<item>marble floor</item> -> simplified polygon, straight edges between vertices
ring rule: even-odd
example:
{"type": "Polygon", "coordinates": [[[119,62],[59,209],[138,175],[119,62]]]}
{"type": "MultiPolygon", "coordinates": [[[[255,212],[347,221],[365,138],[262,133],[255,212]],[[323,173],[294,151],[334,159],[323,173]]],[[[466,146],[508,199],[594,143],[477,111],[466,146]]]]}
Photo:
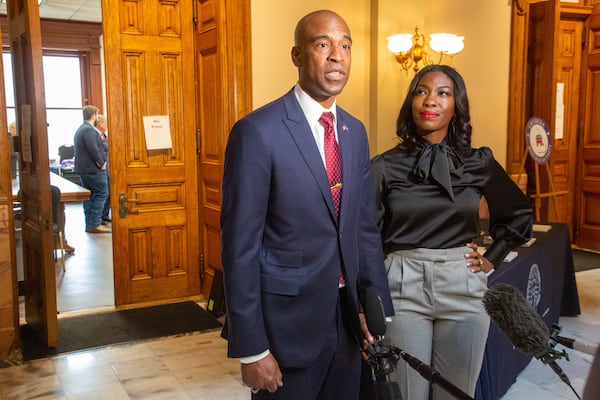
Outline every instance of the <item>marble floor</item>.
{"type": "MultiPolygon", "coordinates": [[[[111,399],[178,399],[221,400],[250,399],[249,390],[240,382],[239,361],[226,358],[226,343],[219,335],[219,331],[211,331],[119,345],[66,354],[0,369],[0,400],[51,399],[111,399]]],[[[109,260],[98,258],[98,254],[110,254],[110,235],[87,235],[77,223],[79,209],[73,208],[68,211],[67,239],[76,249],[76,253],[67,259],[67,270],[64,274],[57,267],[57,292],[60,318],[76,313],[112,306],[112,264],[109,260]]],[[[559,322],[563,335],[597,347],[600,340],[600,268],[576,273],[582,315],[575,317],[562,317],[559,322]]],[[[551,368],[534,358],[501,400],[577,400],[576,394],[554,374],[551,368]]],[[[570,361],[559,359],[558,363],[568,376],[576,392],[581,394],[586,383],[593,356],[573,350],[568,350],[570,361]]],[[[593,381],[600,381],[600,377],[594,377],[593,381]]]]}
{"type": "MultiPolygon", "coordinates": [[[[241,384],[238,361],[226,358],[226,342],[220,338],[218,331],[207,332],[159,339],[71,353],[8,368],[0,369],[0,400],[27,399],[178,399],[221,400],[250,399],[249,390],[241,384]]],[[[600,288],[600,269],[576,273],[583,314],[577,317],[561,318],[559,322],[563,329],[561,334],[591,345],[598,345],[600,338],[600,298],[597,293],[600,288]]],[[[570,388],[556,377],[551,369],[534,358],[502,400],[559,400],[577,399],[570,388]]],[[[570,361],[560,360],[559,364],[569,378],[577,393],[581,394],[588,377],[593,356],[573,350],[568,350],[570,361]]]]}

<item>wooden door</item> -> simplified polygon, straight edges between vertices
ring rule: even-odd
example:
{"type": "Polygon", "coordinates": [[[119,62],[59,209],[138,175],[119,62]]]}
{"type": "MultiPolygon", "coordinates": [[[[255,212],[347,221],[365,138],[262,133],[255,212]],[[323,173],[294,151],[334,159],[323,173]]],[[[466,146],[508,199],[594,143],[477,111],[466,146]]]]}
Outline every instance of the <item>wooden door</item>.
{"type": "MultiPolygon", "coordinates": [[[[558,44],[555,60],[557,93],[559,84],[562,92],[562,110],[564,117],[556,119],[556,124],[554,134],[551,163],[553,175],[553,187],[555,191],[563,193],[555,197],[559,217],[553,220],[566,223],[572,236],[574,224],[573,216],[575,211],[575,189],[577,158],[577,134],[579,122],[579,100],[580,96],[583,26],[583,21],[574,19],[561,19],[559,23],[558,44]]],[[[557,114],[561,107],[557,104],[557,114]]]]}
{"type": "Polygon", "coordinates": [[[577,177],[576,188],[576,227],[574,237],[574,243],[580,247],[600,251],[600,97],[597,93],[600,93],[600,5],[595,5],[592,14],[588,19],[587,43],[584,49],[583,74],[583,81],[581,94],[582,102],[581,134],[579,140],[577,177]]]}
{"type": "MultiPolygon", "coordinates": [[[[8,125],[5,112],[0,112],[0,279],[3,294],[0,298],[0,360],[7,359],[11,351],[19,347],[19,320],[17,272],[16,264],[14,212],[12,197],[12,191],[9,138],[3,127],[8,125]]],[[[6,103],[4,87],[4,64],[0,58],[0,110],[6,110],[6,103]]],[[[0,48],[2,43],[0,37],[0,48]]]]}
{"type": "MultiPolygon", "coordinates": [[[[527,43],[527,73],[526,80],[525,121],[534,116],[543,119],[547,124],[552,135],[555,131],[556,83],[555,55],[557,54],[558,39],[559,9],[556,0],[550,0],[537,3],[530,4],[528,20],[527,43]]],[[[527,171],[531,182],[532,178],[538,193],[543,194],[551,192],[551,187],[545,164],[536,166],[530,157],[527,161],[527,171]]],[[[544,198],[542,202],[541,221],[555,220],[553,198],[544,198]]],[[[552,170],[553,158],[549,160],[549,169],[552,170]]]]}
{"type": "Polygon", "coordinates": [[[107,117],[111,138],[109,151],[113,241],[115,306],[168,299],[182,298],[200,293],[198,224],[198,195],[196,149],[194,57],[193,36],[193,2],[141,0],[137,1],[117,0],[102,0],[107,107],[107,117]],[[168,149],[148,150],[144,129],[144,116],[169,116],[169,128],[172,147],[168,149]]]}
{"type": "Polygon", "coordinates": [[[202,294],[208,299],[215,271],[221,269],[220,251],[221,247],[220,225],[219,220],[221,208],[221,186],[225,146],[230,128],[235,121],[250,111],[251,104],[250,47],[250,0],[235,0],[231,2],[197,0],[196,49],[196,66],[198,111],[197,118],[199,150],[198,154],[200,195],[199,208],[200,216],[201,258],[202,294]]]}
{"type": "Polygon", "coordinates": [[[20,163],[19,174],[22,210],[22,236],[24,277],[25,319],[46,346],[55,346],[58,342],[55,272],[53,253],[53,240],[49,161],[48,155],[43,73],[41,36],[38,5],[36,0],[8,1],[7,8],[10,46],[13,62],[17,123],[19,137],[20,163]]]}

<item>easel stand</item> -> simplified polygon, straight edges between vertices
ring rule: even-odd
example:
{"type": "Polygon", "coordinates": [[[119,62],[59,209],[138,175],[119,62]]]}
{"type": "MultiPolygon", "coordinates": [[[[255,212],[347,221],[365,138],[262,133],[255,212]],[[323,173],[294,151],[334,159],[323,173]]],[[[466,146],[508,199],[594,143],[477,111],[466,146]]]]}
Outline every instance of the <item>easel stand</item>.
{"type": "MultiPolygon", "coordinates": [[[[535,199],[535,213],[536,221],[541,221],[540,211],[541,212],[542,199],[547,198],[554,197],[553,206],[557,220],[560,221],[560,217],[557,202],[557,196],[567,194],[569,191],[555,191],[554,189],[552,172],[547,162],[543,163],[547,174],[550,191],[545,193],[540,193],[540,175],[539,168],[540,164],[534,159],[535,173],[536,193],[530,196],[535,199]]],[[[525,163],[529,152],[527,148],[525,148],[519,169],[517,181],[520,181],[521,174],[525,173],[525,163]]]]}

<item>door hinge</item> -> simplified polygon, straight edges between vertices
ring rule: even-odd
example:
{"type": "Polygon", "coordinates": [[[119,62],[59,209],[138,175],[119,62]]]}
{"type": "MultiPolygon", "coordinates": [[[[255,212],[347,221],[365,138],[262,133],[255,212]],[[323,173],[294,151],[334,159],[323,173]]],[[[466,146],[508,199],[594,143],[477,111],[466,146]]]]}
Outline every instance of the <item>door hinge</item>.
{"type": "Polygon", "coordinates": [[[573,233],[574,239],[573,237],[573,242],[575,242],[575,240],[578,236],[579,230],[579,214],[575,214],[573,217],[573,233]]]}
{"type": "Polygon", "coordinates": [[[584,27],[582,31],[582,48],[584,48],[588,45],[589,29],[588,27],[584,27]]]}
{"type": "Polygon", "coordinates": [[[200,128],[197,128],[196,131],[196,136],[197,150],[197,154],[200,154],[202,150],[201,132],[200,128]]]}
{"type": "Polygon", "coordinates": [[[202,279],[203,280],[205,276],[205,259],[203,254],[201,254],[199,258],[199,265],[200,279],[202,279]]]}
{"type": "Polygon", "coordinates": [[[192,0],[192,4],[193,12],[192,21],[195,26],[197,23],[197,0],[192,0]]]}
{"type": "Polygon", "coordinates": [[[585,126],[584,128],[584,123],[583,121],[578,124],[576,139],[576,146],[577,150],[578,150],[583,138],[585,126]]]}

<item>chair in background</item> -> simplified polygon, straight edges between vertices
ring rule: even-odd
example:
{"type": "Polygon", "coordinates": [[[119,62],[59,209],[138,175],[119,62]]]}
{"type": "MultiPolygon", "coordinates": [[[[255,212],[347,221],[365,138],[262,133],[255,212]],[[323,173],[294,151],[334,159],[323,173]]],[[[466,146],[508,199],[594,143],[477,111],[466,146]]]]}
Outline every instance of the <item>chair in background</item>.
{"type": "Polygon", "coordinates": [[[65,144],[58,147],[59,159],[60,164],[58,168],[59,174],[60,175],[76,184],[80,185],[80,180],[78,174],[75,173],[74,168],[74,146],[70,144],[65,144]]]}
{"type": "Polygon", "coordinates": [[[68,160],[72,160],[74,157],[74,146],[70,144],[63,144],[65,145],[61,145],[58,149],[59,157],[59,161],[61,164],[65,161],[68,160]]]}
{"type": "Polygon", "coordinates": [[[59,250],[61,254],[61,261],[63,272],[65,271],[65,253],[63,233],[64,225],[64,213],[61,209],[62,203],[60,202],[61,192],[59,188],[55,186],[51,186],[52,208],[53,225],[54,243],[54,247],[53,251],[55,256],[55,261],[57,260],[56,251],[59,250]]]}

